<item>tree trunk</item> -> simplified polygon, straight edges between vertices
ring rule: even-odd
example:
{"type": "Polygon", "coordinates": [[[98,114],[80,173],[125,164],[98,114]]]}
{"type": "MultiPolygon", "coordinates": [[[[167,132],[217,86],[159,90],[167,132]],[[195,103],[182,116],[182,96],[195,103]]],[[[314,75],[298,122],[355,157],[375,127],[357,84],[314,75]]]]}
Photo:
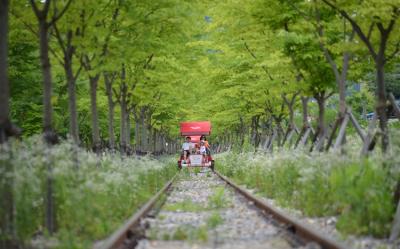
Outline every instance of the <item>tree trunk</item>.
{"type": "Polygon", "coordinates": [[[70,128],[70,134],[76,144],[80,144],[79,137],[78,116],[77,112],[76,97],[76,84],[75,77],[73,73],[72,65],[73,47],[68,46],[66,53],[64,55],[64,70],[67,78],[68,94],[68,104],[70,115],[70,125],[69,130],[70,128]]]}
{"type": "Polygon", "coordinates": [[[283,139],[284,133],[285,133],[283,128],[282,125],[282,118],[276,118],[275,121],[277,129],[276,130],[277,142],[277,146],[280,147],[282,146],[283,139]]]}
{"type": "Polygon", "coordinates": [[[162,131],[161,129],[158,133],[157,138],[156,153],[157,151],[158,155],[161,155],[162,153],[162,147],[163,149],[162,145],[163,139],[162,131]]]}
{"type": "Polygon", "coordinates": [[[288,104],[289,116],[289,126],[291,130],[295,129],[294,118],[294,109],[293,107],[294,103],[289,105],[288,104]]]}
{"type": "Polygon", "coordinates": [[[339,96],[339,113],[341,118],[343,118],[345,114],[346,108],[346,82],[349,59],[349,55],[350,56],[347,52],[346,54],[345,52],[343,61],[344,65],[344,68],[342,69],[342,73],[340,78],[338,82],[339,96]]]}
{"type": "MultiPolygon", "coordinates": [[[[46,22],[46,15],[42,15],[42,17],[38,19],[39,23],[39,36],[40,54],[41,68],[43,80],[44,96],[43,102],[44,104],[44,117],[43,121],[44,137],[45,140],[48,145],[55,144],[57,141],[57,136],[53,130],[52,123],[52,114],[53,110],[51,101],[52,91],[52,85],[51,66],[49,56],[48,24],[46,22]]],[[[47,166],[47,171],[46,194],[45,202],[46,206],[45,224],[48,231],[51,236],[56,230],[56,222],[55,201],[53,188],[52,167],[48,161],[47,166]]]]}
{"type": "Polygon", "coordinates": [[[317,101],[319,110],[318,113],[318,138],[322,139],[326,131],[325,118],[325,100],[324,94],[321,94],[321,96],[316,97],[317,101]]]}
{"type": "Polygon", "coordinates": [[[239,136],[240,140],[238,141],[239,143],[240,152],[244,151],[243,150],[243,147],[245,139],[245,132],[246,134],[245,124],[243,118],[244,117],[240,117],[240,123],[239,132],[239,136]]]}
{"type": "MultiPolygon", "coordinates": [[[[7,140],[5,128],[6,125],[9,121],[9,100],[10,96],[8,74],[8,7],[9,5],[8,0],[0,0],[0,145],[1,153],[5,153],[3,150],[3,145],[7,140]]],[[[1,211],[0,209],[2,223],[1,224],[1,229],[5,234],[6,236],[10,236],[10,227],[12,231],[13,219],[13,209],[10,210],[10,206],[13,202],[13,191],[8,185],[8,181],[5,182],[1,189],[2,190],[1,211]]],[[[1,179],[5,178],[5,174],[9,174],[10,167],[8,167],[7,163],[0,159],[2,163],[1,175],[1,179]]],[[[6,248],[7,244],[1,243],[2,248],[6,248]]]]}
{"type": "Polygon", "coordinates": [[[152,141],[153,145],[153,149],[152,149],[154,154],[156,154],[157,150],[157,130],[153,129],[152,136],[153,134],[152,138],[153,136],[152,141]]]}
{"type": "Polygon", "coordinates": [[[145,117],[146,108],[144,107],[142,107],[140,111],[140,118],[141,136],[141,150],[143,151],[147,151],[147,140],[148,140],[146,128],[145,117]]]}
{"type": "Polygon", "coordinates": [[[125,140],[126,148],[129,149],[131,145],[131,118],[128,111],[127,110],[125,117],[126,121],[125,119],[125,129],[126,127],[125,136],[125,140]]]}
{"type": "Polygon", "coordinates": [[[324,48],[325,52],[325,56],[327,60],[330,64],[333,72],[335,76],[336,83],[338,87],[339,93],[339,117],[343,118],[345,113],[346,107],[346,99],[345,101],[346,93],[346,83],[347,73],[350,56],[348,52],[345,52],[343,56],[343,68],[341,73],[340,73],[336,63],[332,58],[326,48],[324,48]]]}
{"type": "Polygon", "coordinates": [[[140,131],[140,120],[139,115],[135,112],[134,111],[135,128],[135,151],[137,152],[141,150],[141,146],[140,131]]]}
{"type": "Polygon", "coordinates": [[[10,157],[6,157],[5,155],[10,148],[6,145],[7,137],[7,130],[10,125],[9,114],[9,102],[10,96],[8,74],[8,59],[7,61],[8,53],[8,9],[9,5],[8,0],[0,0],[0,152],[2,155],[0,159],[1,170],[0,171],[0,178],[5,180],[3,180],[0,187],[1,191],[0,214],[1,223],[0,228],[3,233],[3,238],[0,242],[0,248],[17,248],[15,225],[14,189],[14,169],[10,157]]]}
{"type": "Polygon", "coordinates": [[[125,66],[126,65],[122,64],[121,71],[121,77],[120,94],[119,98],[120,108],[121,109],[120,114],[121,115],[120,120],[120,148],[122,153],[126,153],[127,145],[127,94],[126,75],[125,66]]]}
{"type": "Polygon", "coordinates": [[[115,143],[114,124],[114,115],[115,105],[113,99],[112,85],[113,81],[113,77],[108,74],[109,73],[104,73],[104,78],[108,103],[108,126],[109,140],[109,144],[111,151],[115,151],[115,143]]]}
{"type": "Polygon", "coordinates": [[[98,74],[94,76],[89,76],[90,86],[91,109],[91,113],[92,133],[92,142],[93,150],[96,154],[100,152],[100,136],[98,119],[97,100],[97,87],[100,74],[98,74]]]}
{"type": "Polygon", "coordinates": [[[255,122],[254,126],[255,124],[255,131],[254,136],[255,134],[254,141],[255,150],[257,150],[258,147],[260,142],[259,124],[260,120],[260,116],[256,116],[255,122]]]}
{"type": "Polygon", "coordinates": [[[147,141],[146,140],[147,147],[147,151],[152,151],[152,145],[153,135],[152,137],[153,129],[151,123],[152,117],[152,113],[148,108],[147,110],[146,121],[146,125],[147,141]]]}
{"type": "Polygon", "coordinates": [[[120,116],[120,147],[121,153],[124,153],[126,149],[126,108],[125,101],[122,101],[121,99],[120,107],[121,105],[120,116]]]}
{"type": "Polygon", "coordinates": [[[385,82],[384,73],[384,56],[380,55],[379,54],[376,63],[377,86],[377,102],[376,111],[378,115],[379,119],[380,128],[382,132],[382,151],[385,152],[387,151],[389,145],[389,141],[387,123],[386,103],[387,101],[385,82]]]}
{"type": "Polygon", "coordinates": [[[8,0],[0,0],[0,144],[5,142],[7,138],[6,133],[6,126],[8,126],[10,121],[9,118],[9,103],[10,95],[8,73],[8,19],[8,7],[9,5],[8,0]]]}
{"type": "Polygon", "coordinates": [[[249,143],[254,146],[255,144],[255,128],[256,130],[255,125],[255,116],[252,116],[251,119],[250,131],[249,138],[249,143]]]}
{"type": "Polygon", "coordinates": [[[155,155],[158,155],[158,151],[159,139],[159,133],[158,131],[154,129],[153,135],[153,139],[154,145],[153,151],[155,155]]]}
{"type": "Polygon", "coordinates": [[[295,142],[294,147],[295,148],[297,148],[299,144],[302,144],[299,142],[303,142],[303,146],[304,145],[307,139],[310,132],[309,130],[310,124],[308,120],[308,102],[309,98],[307,97],[301,96],[302,108],[303,112],[302,110],[303,119],[302,121],[303,123],[302,128],[298,137],[295,142]]]}
{"type": "Polygon", "coordinates": [[[52,93],[52,85],[51,66],[49,56],[49,51],[48,30],[48,26],[45,19],[39,19],[39,24],[40,54],[41,68],[43,80],[44,98],[43,97],[44,111],[43,127],[45,133],[53,131],[52,124],[52,114],[53,110],[51,101],[52,93]]]}
{"type": "Polygon", "coordinates": [[[399,237],[400,233],[400,200],[397,205],[396,211],[393,222],[391,230],[390,238],[388,239],[393,242],[399,237]]]}
{"type": "Polygon", "coordinates": [[[308,128],[310,125],[308,119],[308,102],[309,98],[307,97],[303,97],[302,95],[301,100],[302,104],[302,108],[303,112],[302,111],[303,117],[303,128],[308,128]]]}

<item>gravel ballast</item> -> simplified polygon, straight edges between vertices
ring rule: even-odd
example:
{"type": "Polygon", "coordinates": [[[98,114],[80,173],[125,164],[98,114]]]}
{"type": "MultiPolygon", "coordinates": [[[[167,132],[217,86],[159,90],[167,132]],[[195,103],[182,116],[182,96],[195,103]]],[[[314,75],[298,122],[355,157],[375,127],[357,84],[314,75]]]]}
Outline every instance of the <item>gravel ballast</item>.
{"type": "Polygon", "coordinates": [[[170,248],[232,248],[236,249],[263,248],[285,249],[292,248],[320,248],[312,244],[303,247],[299,247],[296,241],[279,226],[269,219],[243,197],[236,193],[217,176],[206,169],[196,173],[192,172],[175,183],[173,188],[157,216],[152,218],[146,218],[143,222],[148,228],[145,232],[145,239],[140,240],[136,248],[145,249],[161,248],[165,249],[170,248]]]}

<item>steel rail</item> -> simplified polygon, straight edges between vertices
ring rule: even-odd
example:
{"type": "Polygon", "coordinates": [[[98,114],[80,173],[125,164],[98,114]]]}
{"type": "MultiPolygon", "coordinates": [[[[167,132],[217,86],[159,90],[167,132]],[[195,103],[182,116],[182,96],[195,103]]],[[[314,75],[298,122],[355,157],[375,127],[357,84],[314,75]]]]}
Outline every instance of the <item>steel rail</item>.
{"type": "Polygon", "coordinates": [[[274,207],[265,201],[260,199],[256,197],[246,190],[242,188],[236,184],[228,178],[219,173],[218,171],[214,170],[215,173],[224,181],[231,186],[238,192],[246,198],[251,201],[260,209],[270,214],[278,221],[287,225],[288,226],[288,230],[308,242],[315,242],[319,244],[322,248],[327,249],[344,249],[349,248],[344,245],[322,234],[309,226],[304,224],[274,207]]]}
{"type": "Polygon", "coordinates": [[[130,230],[134,227],[140,224],[140,220],[147,215],[147,214],[152,208],[160,198],[172,185],[172,184],[177,177],[179,173],[179,171],[172,179],[165,184],[163,188],[156,193],[149,201],[140,208],[140,210],[135,213],[117,230],[102,243],[98,246],[95,247],[95,249],[112,249],[119,248],[125,240],[129,238],[130,230]]]}

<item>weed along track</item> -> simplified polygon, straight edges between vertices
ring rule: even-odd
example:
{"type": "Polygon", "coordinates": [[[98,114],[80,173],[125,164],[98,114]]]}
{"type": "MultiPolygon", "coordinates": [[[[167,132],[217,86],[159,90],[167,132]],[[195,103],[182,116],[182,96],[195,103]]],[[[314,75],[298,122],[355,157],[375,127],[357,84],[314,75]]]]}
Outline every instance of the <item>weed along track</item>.
{"type": "Polygon", "coordinates": [[[200,170],[182,171],[172,184],[166,186],[151,202],[135,215],[119,230],[97,248],[137,248],[141,249],[208,248],[273,248],[277,249],[296,248],[345,248],[325,238],[320,239],[318,234],[310,235],[308,229],[305,233],[297,224],[293,224],[281,219],[275,219],[269,210],[265,211],[256,201],[249,199],[228,182],[229,180],[222,177],[217,173],[208,170],[200,170]]]}

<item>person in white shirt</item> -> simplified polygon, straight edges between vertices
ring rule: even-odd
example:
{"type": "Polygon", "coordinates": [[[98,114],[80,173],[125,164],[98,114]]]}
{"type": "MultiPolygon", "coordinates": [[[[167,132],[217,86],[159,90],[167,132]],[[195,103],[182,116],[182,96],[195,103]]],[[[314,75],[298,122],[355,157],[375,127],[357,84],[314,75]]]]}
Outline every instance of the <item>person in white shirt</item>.
{"type": "Polygon", "coordinates": [[[205,155],[207,152],[205,144],[202,140],[200,143],[200,154],[205,155]]]}
{"type": "Polygon", "coordinates": [[[186,141],[183,143],[182,147],[184,158],[185,163],[187,159],[187,156],[190,154],[190,150],[193,148],[193,144],[191,142],[191,137],[187,136],[189,137],[186,137],[186,141]]]}

